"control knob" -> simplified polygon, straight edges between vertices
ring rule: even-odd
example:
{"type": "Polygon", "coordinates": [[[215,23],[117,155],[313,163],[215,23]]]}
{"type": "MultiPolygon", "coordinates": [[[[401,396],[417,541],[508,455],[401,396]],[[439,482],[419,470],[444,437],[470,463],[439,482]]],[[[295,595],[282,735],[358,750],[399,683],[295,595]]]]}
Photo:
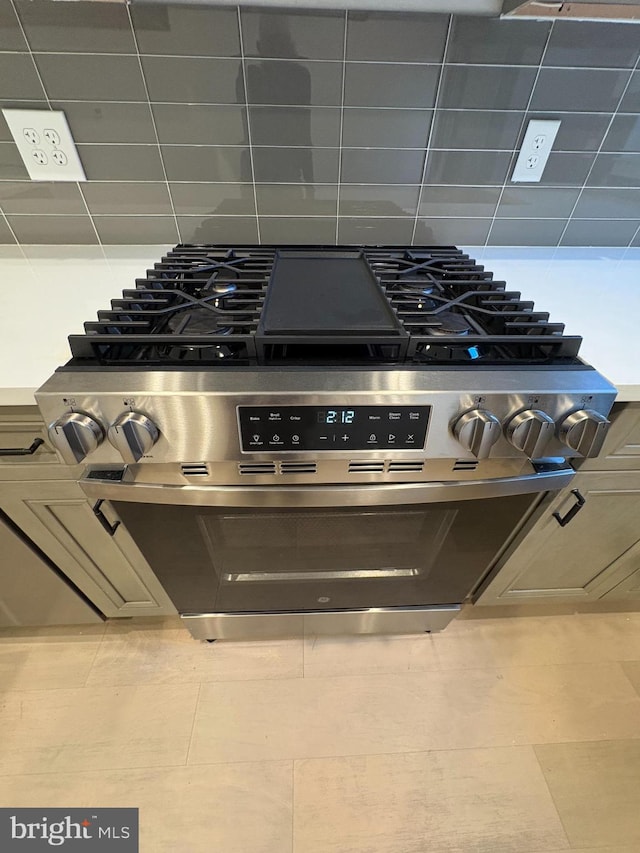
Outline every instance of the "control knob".
{"type": "Polygon", "coordinates": [[[108,434],[109,441],[119,452],[126,463],[135,463],[150,451],[158,439],[159,431],[155,424],[146,416],[137,412],[130,411],[124,413],[109,427],[108,434]]]}
{"type": "Polygon", "coordinates": [[[505,432],[508,440],[515,448],[521,451],[530,459],[536,459],[543,456],[545,447],[554,434],[555,430],[555,421],[542,410],[530,409],[518,413],[507,423],[505,432]]]}
{"type": "Polygon", "coordinates": [[[596,457],[601,450],[610,422],[607,418],[594,410],[583,409],[574,412],[567,416],[559,425],[558,436],[563,443],[586,458],[596,457]]]}
{"type": "Polygon", "coordinates": [[[104,438],[104,432],[99,423],[89,416],[79,412],[68,412],[52,424],[48,430],[49,439],[62,456],[65,463],[72,465],[82,462],[84,458],[98,447],[104,438]]]}
{"type": "Polygon", "coordinates": [[[455,422],[453,426],[454,435],[463,447],[471,452],[477,459],[488,458],[491,448],[501,436],[501,424],[497,417],[488,411],[480,409],[464,412],[455,422]]]}

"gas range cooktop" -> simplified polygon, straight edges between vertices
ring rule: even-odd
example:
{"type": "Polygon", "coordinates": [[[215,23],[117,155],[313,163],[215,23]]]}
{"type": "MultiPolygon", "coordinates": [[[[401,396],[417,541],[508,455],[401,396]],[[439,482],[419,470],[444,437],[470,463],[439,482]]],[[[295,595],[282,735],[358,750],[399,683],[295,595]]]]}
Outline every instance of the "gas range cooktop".
{"type": "Polygon", "coordinates": [[[399,247],[209,246],[178,245],[107,309],[98,313],[98,321],[85,323],[85,334],[69,337],[73,357],[67,369],[98,365],[102,367],[196,367],[303,365],[431,365],[499,366],[516,365],[581,365],[577,356],[582,338],[563,335],[563,324],[549,322],[549,314],[535,310],[533,305],[454,246],[399,247]]]}

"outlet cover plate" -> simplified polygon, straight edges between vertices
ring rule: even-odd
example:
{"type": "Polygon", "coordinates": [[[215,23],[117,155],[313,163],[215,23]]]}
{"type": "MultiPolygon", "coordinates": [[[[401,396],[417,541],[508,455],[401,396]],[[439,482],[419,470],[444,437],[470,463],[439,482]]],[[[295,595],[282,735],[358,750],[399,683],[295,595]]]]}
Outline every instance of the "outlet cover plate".
{"type": "Polygon", "coordinates": [[[529,123],[525,134],[511,179],[512,182],[540,182],[561,122],[557,120],[545,120],[531,119],[529,123]]]}
{"type": "Polygon", "coordinates": [[[64,111],[8,109],[2,111],[31,179],[35,181],[86,181],[86,176],[65,116],[64,111]]]}

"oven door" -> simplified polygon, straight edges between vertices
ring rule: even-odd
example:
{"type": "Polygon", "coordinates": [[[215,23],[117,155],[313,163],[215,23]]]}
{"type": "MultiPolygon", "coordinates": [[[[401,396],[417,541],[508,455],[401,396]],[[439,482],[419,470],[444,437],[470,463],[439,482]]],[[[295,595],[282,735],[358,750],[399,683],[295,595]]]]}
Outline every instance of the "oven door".
{"type": "Polygon", "coordinates": [[[421,483],[342,486],[229,487],[209,486],[173,486],[100,480],[94,472],[81,483],[89,496],[108,500],[145,556],[181,615],[214,614],[299,613],[459,605],[489,569],[498,552],[544,491],[566,487],[575,472],[568,466],[549,466],[549,470],[521,477],[458,483],[421,483]]]}

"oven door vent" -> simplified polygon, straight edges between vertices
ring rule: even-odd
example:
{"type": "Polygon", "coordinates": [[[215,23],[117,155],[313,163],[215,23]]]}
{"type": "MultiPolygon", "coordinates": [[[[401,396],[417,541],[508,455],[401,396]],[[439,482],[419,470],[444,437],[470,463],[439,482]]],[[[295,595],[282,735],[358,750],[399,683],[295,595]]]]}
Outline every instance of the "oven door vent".
{"type": "Polygon", "coordinates": [[[348,470],[349,473],[379,473],[384,471],[384,461],[368,460],[370,461],[352,461],[349,463],[348,470]]]}
{"type": "Polygon", "coordinates": [[[397,472],[412,473],[419,473],[423,471],[424,467],[424,462],[420,460],[390,460],[388,466],[388,472],[391,473],[397,472]]]}
{"type": "Polygon", "coordinates": [[[317,466],[316,462],[293,461],[291,462],[280,462],[280,474],[313,474],[317,472],[317,466]]]}
{"type": "Polygon", "coordinates": [[[181,465],[181,474],[186,477],[203,476],[208,476],[209,474],[207,463],[201,462],[199,463],[186,463],[181,465]]]}
{"type": "Polygon", "coordinates": [[[478,465],[478,460],[457,460],[454,464],[453,471],[475,471],[478,465]]]}
{"type": "Polygon", "coordinates": [[[241,475],[255,475],[276,474],[276,467],[274,462],[265,462],[261,463],[255,462],[257,463],[239,463],[238,469],[241,475]]]}

